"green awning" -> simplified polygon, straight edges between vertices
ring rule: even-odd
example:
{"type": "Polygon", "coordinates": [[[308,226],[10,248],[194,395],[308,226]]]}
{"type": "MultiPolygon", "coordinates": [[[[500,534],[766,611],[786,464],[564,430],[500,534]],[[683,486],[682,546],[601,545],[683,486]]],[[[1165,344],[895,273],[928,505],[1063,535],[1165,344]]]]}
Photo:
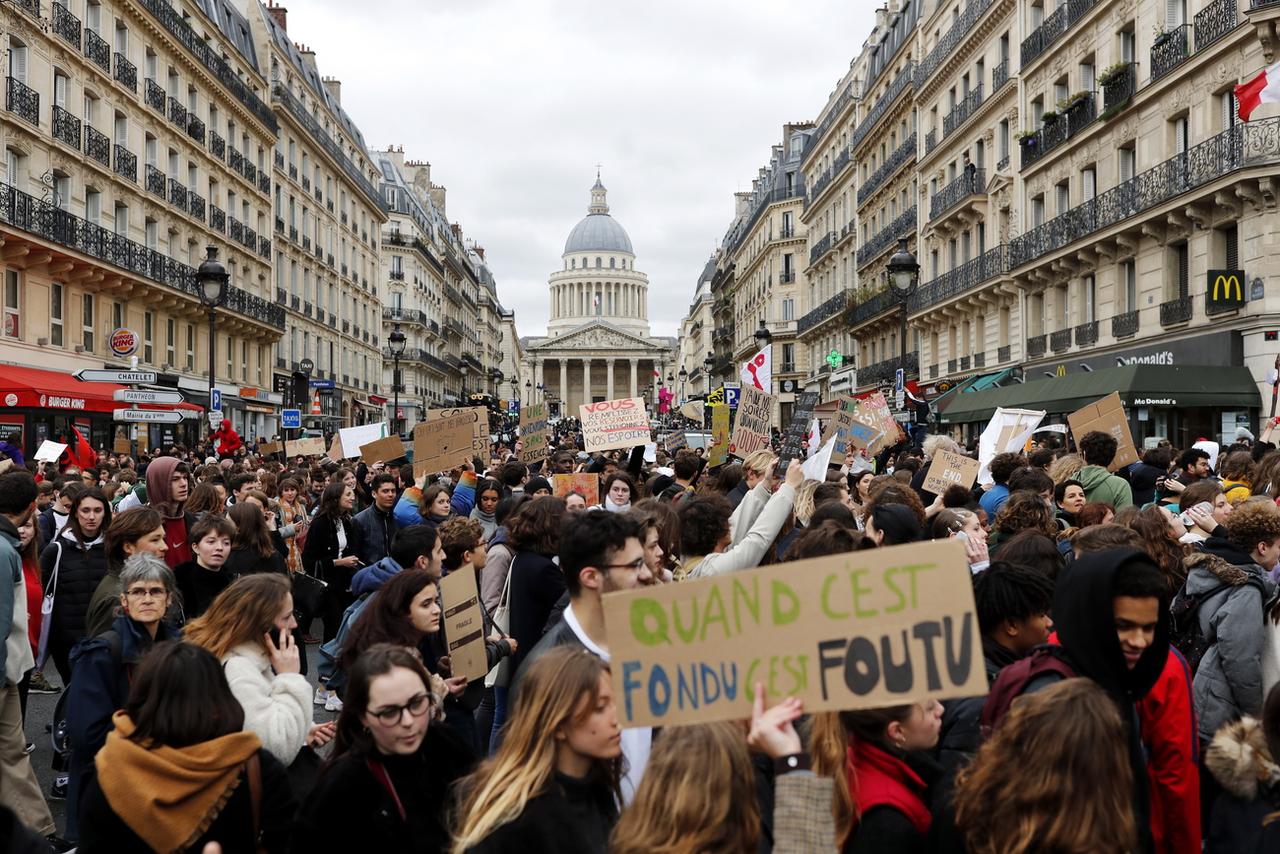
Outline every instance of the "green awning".
{"type": "Polygon", "coordinates": [[[990,387],[980,390],[968,389],[954,397],[940,415],[942,423],[967,423],[989,420],[997,407],[1042,409],[1051,414],[1070,413],[1117,390],[1125,406],[1257,408],[1261,405],[1258,383],[1244,366],[1227,367],[1128,365],[1019,383],[1010,380],[1001,387],[990,387]]]}

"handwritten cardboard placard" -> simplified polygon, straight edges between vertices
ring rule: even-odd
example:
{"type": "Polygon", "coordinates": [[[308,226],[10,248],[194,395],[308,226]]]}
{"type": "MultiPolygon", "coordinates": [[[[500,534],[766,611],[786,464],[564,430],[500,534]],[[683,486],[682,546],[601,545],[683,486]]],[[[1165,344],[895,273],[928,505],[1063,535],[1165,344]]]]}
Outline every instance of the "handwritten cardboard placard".
{"type": "Polygon", "coordinates": [[[524,405],[520,413],[520,428],[521,449],[518,457],[522,463],[531,464],[545,460],[549,455],[548,438],[547,407],[545,403],[524,405]]]}
{"type": "Polygon", "coordinates": [[[452,676],[464,676],[470,681],[482,679],[488,671],[482,613],[480,607],[475,572],[467,565],[459,571],[451,572],[440,579],[440,589],[443,608],[442,620],[447,646],[452,676]]]}
{"type": "Polygon", "coordinates": [[[923,482],[923,490],[940,495],[949,487],[956,484],[971,488],[977,478],[980,466],[977,460],[963,455],[939,449],[932,460],[923,482]]]}
{"type": "Polygon", "coordinates": [[[771,446],[771,434],[773,397],[753,386],[745,385],[740,389],[740,397],[729,449],[730,453],[742,459],[758,450],[767,449],[771,446]]]}
{"type": "Polygon", "coordinates": [[[331,444],[324,455],[333,461],[341,463],[344,459],[343,454],[342,438],[337,433],[333,434],[331,444]]]}
{"type": "Polygon", "coordinates": [[[388,462],[404,456],[405,452],[403,441],[397,436],[388,436],[362,446],[360,452],[361,459],[367,463],[388,462]]]}
{"type": "Polygon", "coordinates": [[[716,467],[728,463],[730,448],[731,409],[726,405],[720,405],[712,408],[712,445],[707,454],[709,467],[716,467]]]}
{"type": "Polygon", "coordinates": [[[816,392],[801,392],[795,396],[792,421],[782,438],[781,448],[775,473],[778,478],[785,476],[786,469],[791,459],[805,456],[803,443],[808,436],[814,409],[820,401],[820,395],[816,392]]]}
{"type": "Polygon", "coordinates": [[[951,539],[828,556],[637,590],[605,594],[602,605],[609,638],[614,689],[623,726],[666,726],[750,717],[754,682],[763,681],[771,698],[794,696],[802,699],[806,712],[876,708],[922,700],[982,695],[988,690],[968,566],[962,544],[951,539]]]}
{"type": "Polygon", "coordinates": [[[1092,431],[1100,431],[1115,437],[1118,446],[1116,456],[1107,468],[1113,472],[1137,462],[1139,458],[1118,391],[1111,394],[1069,415],[1067,419],[1077,447],[1084,435],[1092,431]]]}
{"type": "Polygon", "coordinates": [[[621,448],[628,448],[649,443],[651,439],[651,429],[644,399],[636,397],[579,405],[579,414],[585,446],[583,450],[590,452],[621,448]]]}
{"type": "Polygon", "coordinates": [[[282,442],[264,442],[260,443],[258,448],[260,456],[268,456],[274,454],[281,453],[283,449],[282,442]]]}
{"type": "Polygon", "coordinates": [[[589,507],[601,503],[600,494],[600,476],[593,473],[575,473],[571,474],[554,474],[553,479],[553,496],[563,498],[574,492],[578,493],[584,497],[589,507]]]}
{"type": "Polygon", "coordinates": [[[389,430],[386,421],[372,424],[359,425],[352,427],[340,428],[338,434],[341,444],[341,451],[343,458],[354,458],[360,456],[360,449],[363,445],[371,443],[388,435],[389,430]]]}
{"type": "Polygon", "coordinates": [[[327,453],[323,439],[319,437],[311,437],[286,441],[287,455],[291,457],[315,455],[322,455],[327,453]]]}
{"type": "Polygon", "coordinates": [[[127,455],[132,453],[132,447],[131,440],[126,437],[116,437],[113,441],[113,453],[127,455]]]}
{"type": "Polygon", "coordinates": [[[34,457],[36,461],[56,462],[66,450],[68,445],[47,440],[43,440],[34,457]]]}
{"type": "Polygon", "coordinates": [[[688,447],[686,431],[682,430],[678,430],[668,434],[664,440],[665,448],[668,452],[673,452],[678,449],[688,447]]]}
{"type": "Polygon", "coordinates": [[[419,423],[413,430],[414,452],[414,477],[447,470],[464,463],[472,457],[473,416],[465,412],[447,417],[419,423]]]}
{"type": "Polygon", "coordinates": [[[483,458],[489,453],[489,432],[488,411],[484,406],[474,407],[451,408],[428,410],[424,420],[429,422],[461,414],[468,414],[471,420],[472,428],[472,447],[473,453],[483,458]]]}

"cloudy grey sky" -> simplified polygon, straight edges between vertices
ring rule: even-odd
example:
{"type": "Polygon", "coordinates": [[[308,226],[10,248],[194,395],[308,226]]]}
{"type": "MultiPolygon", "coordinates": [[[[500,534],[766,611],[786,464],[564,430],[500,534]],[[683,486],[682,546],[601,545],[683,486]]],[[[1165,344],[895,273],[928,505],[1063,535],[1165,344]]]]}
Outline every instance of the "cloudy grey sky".
{"type": "Polygon", "coordinates": [[[690,301],[697,276],[729,224],[735,190],[746,190],[788,121],[813,119],[871,30],[874,0],[803,0],[793,3],[740,0],[652,0],[605,3],[582,0],[367,0],[354,15],[351,0],[287,0],[290,38],[315,49],[321,74],[341,78],[343,103],[372,146],[403,145],[407,157],[431,161],[433,179],[448,188],[447,214],[485,247],[505,305],[516,310],[520,334],[542,334],[547,320],[546,277],[559,266],[565,237],[586,211],[596,163],[601,162],[612,213],[630,233],[640,268],[650,279],[650,311],[654,334],[673,334],[690,301]]]}

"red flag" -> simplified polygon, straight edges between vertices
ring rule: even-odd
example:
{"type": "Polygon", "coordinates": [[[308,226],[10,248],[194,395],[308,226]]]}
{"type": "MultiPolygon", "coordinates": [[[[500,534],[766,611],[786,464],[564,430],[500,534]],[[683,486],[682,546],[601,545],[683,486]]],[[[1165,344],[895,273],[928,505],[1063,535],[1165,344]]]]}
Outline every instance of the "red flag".
{"type": "Polygon", "coordinates": [[[69,438],[66,453],[67,464],[77,466],[83,469],[97,466],[98,458],[89,443],[76,427],[72,426],[72,434],[69,438]]]}

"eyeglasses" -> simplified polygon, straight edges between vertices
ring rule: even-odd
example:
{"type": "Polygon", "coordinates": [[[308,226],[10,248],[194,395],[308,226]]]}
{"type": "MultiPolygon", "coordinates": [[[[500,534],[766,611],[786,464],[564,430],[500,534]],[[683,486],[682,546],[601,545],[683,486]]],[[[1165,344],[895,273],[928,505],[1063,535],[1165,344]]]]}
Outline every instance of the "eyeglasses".
{"type": "Polygon", "coordinates": [[[638,571],[644,567],[646,561],[641,557],[632,562],[623,564],[609,564],[599,567],[604,570],[617,569],[626,569],[634,571],[638,571]]]}
{"type": "Polygon", "coordinates": [[[166,588],[162,587],[155,587],[151,588],[137,588],[128,590],[126,594],[128,597],[142,599],[148,598],[157,599],[166,596],[168,592],[166,588]]]}
{"type": "Polygon", "coordinates": [[[413,696],[405,705],[390,706],[374,711],[369,711],[383,726],[394,726],[402,720],[404,712],[408,711],[411,717],[420,717],[427,713],[433,704],[433,696],[427,692],[413,696]]]}

